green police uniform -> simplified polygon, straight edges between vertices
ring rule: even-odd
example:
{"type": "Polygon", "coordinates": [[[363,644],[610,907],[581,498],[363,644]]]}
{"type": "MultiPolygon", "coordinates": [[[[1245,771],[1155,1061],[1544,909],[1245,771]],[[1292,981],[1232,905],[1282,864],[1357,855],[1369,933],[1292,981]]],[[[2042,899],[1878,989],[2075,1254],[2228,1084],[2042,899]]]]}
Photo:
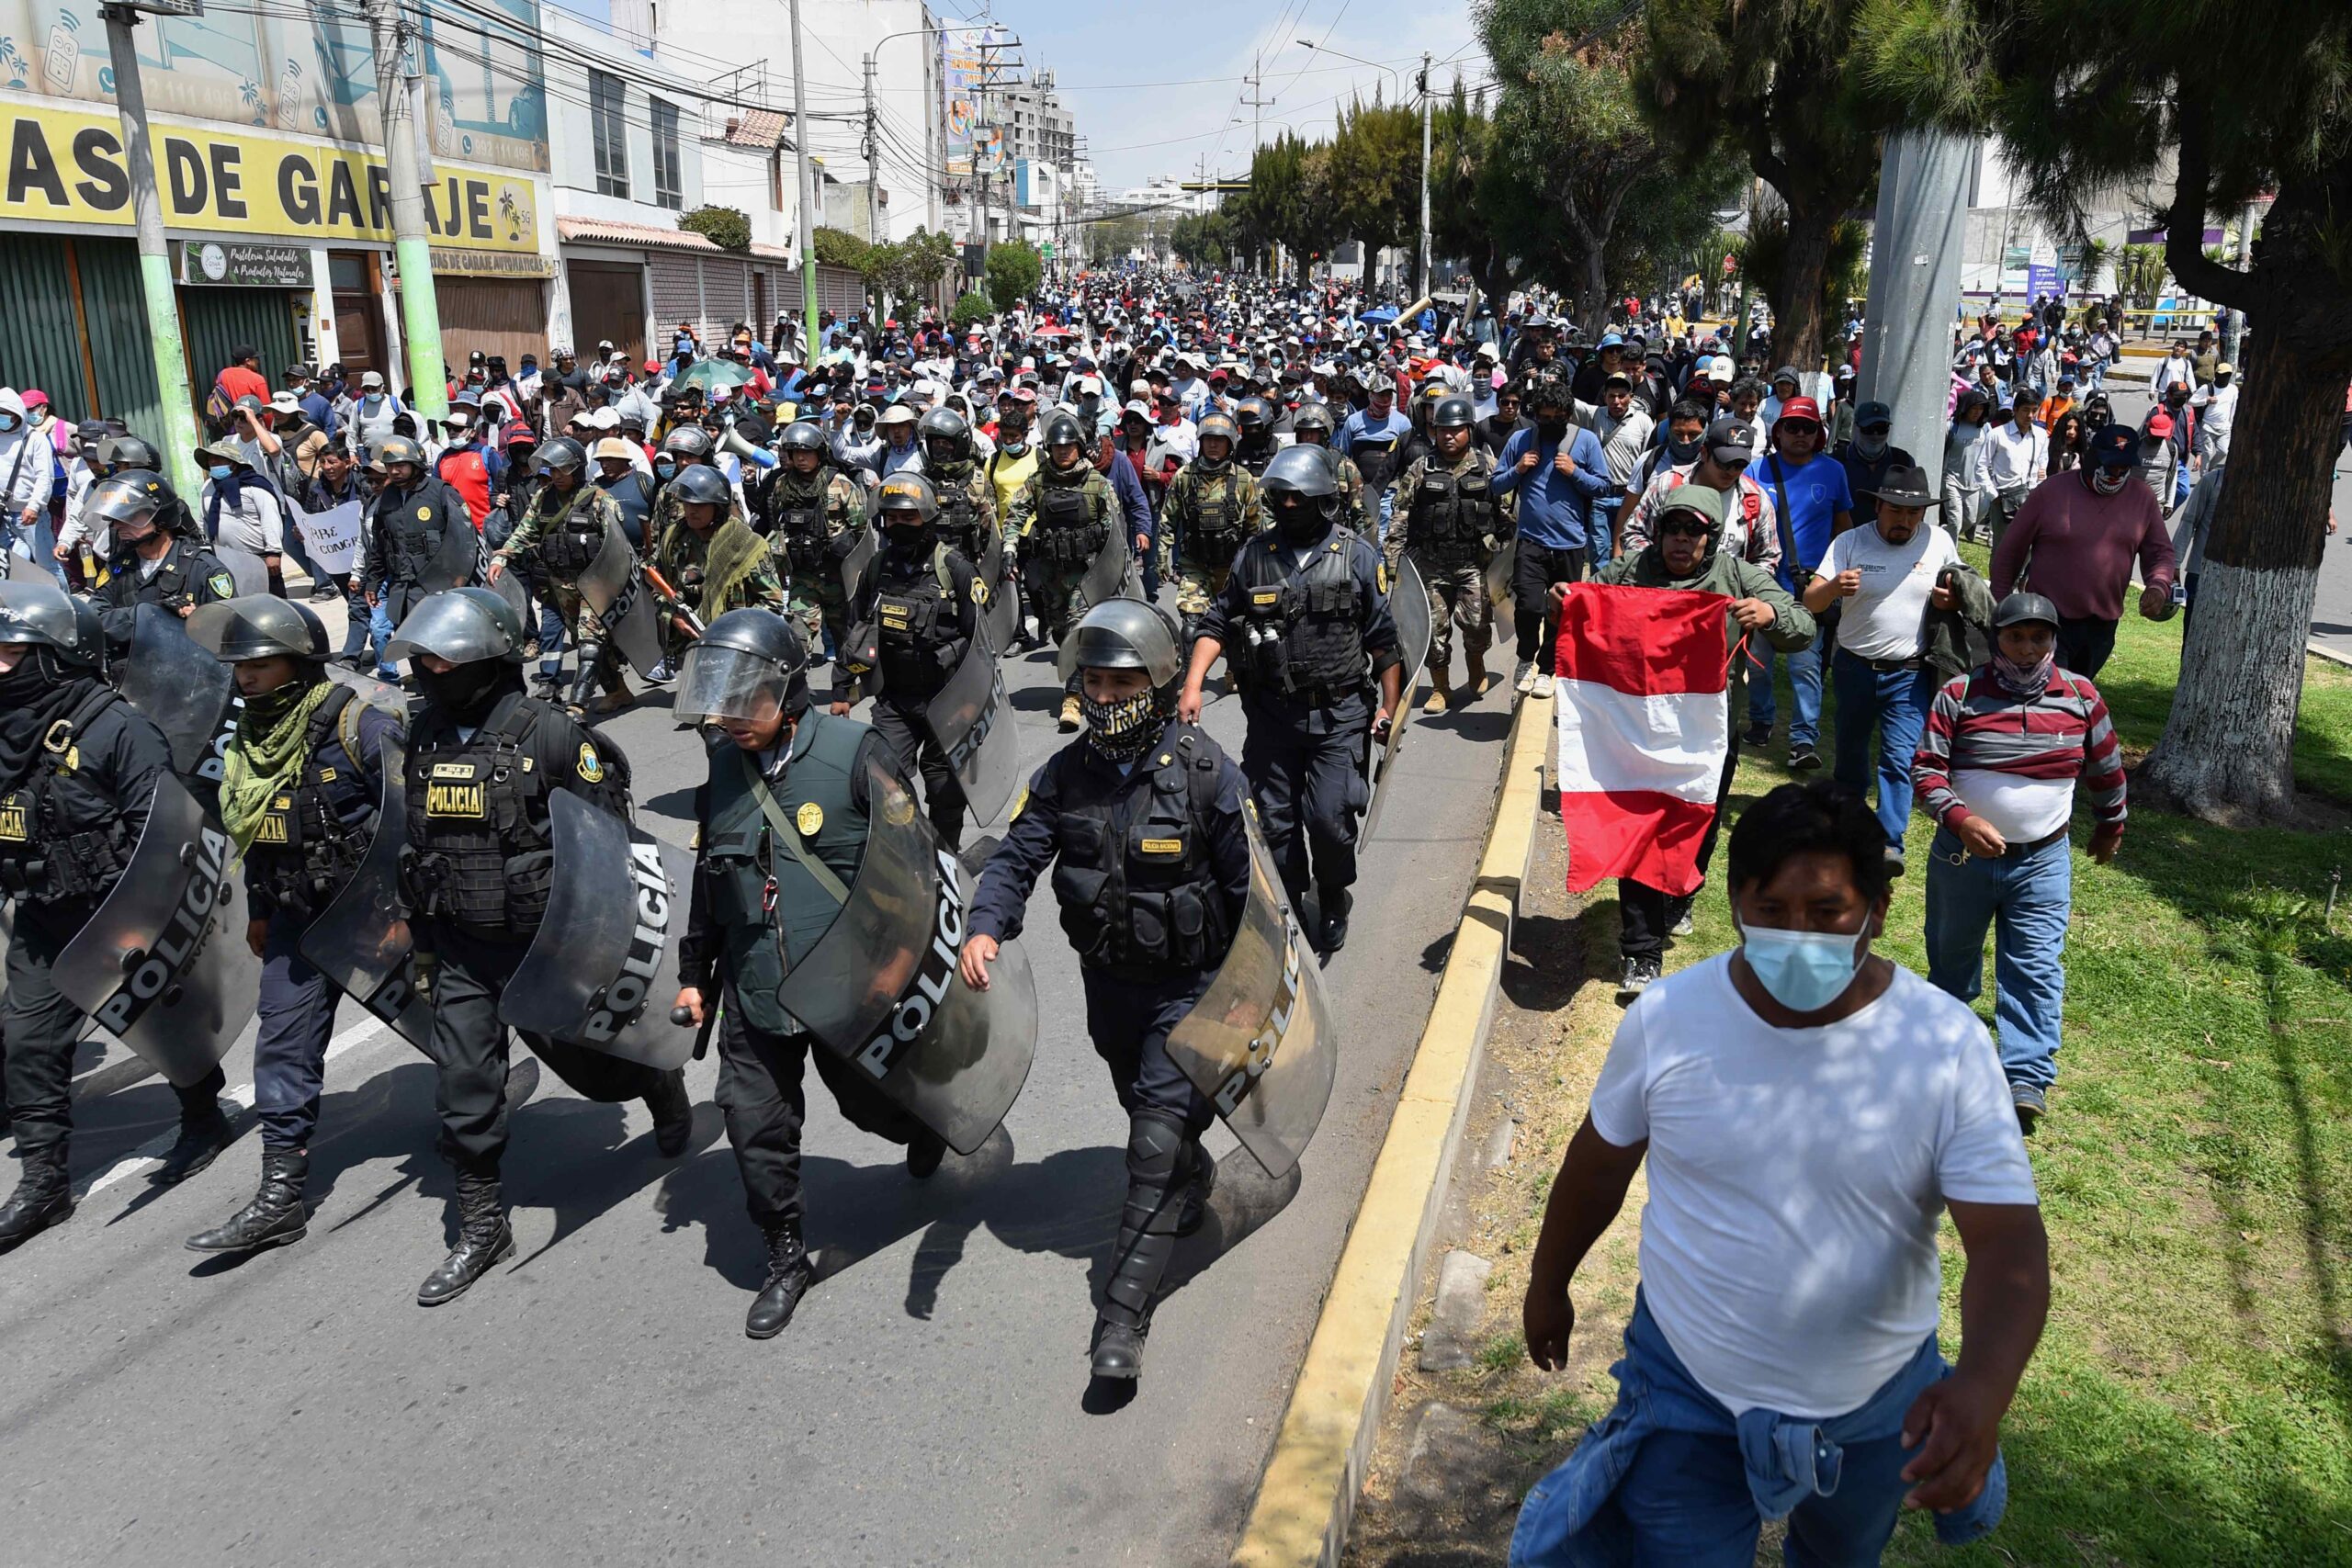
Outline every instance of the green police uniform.
{"type": "Polygon", "coordinates": [[[577,579],[600,555],[606,534],[625,534],[620,508],[608,492],[595,485],[583,482],[560,494],[549,483],[540,486],[525,515],[492,557],[510,565],[518,557],[532,555],[540,570],[541,581],[559,615],[571,627],[576,646],[601,645],[606,640],[601,620],[578,592],[577,579]]]}
{"type": "Polygon", "coordinates": [[[1230,459],[1214,467],[1198,460],[1182,468],[1172,479],[1162,501],[1159,525],[1162,574],[1174,576],[1178,584],[1178,611],[1187,618],[1204,614],[1222,589],[1241,543],[1266,525],[1255,477],[1241,464],[1230,459]]]}
{"type": "Polygon", "coordinates": [[[1088,606],[1081,581],[1103,545],[1110,528],[1121,525],[1119,509],[1108,479],[1083,457],[1069,474],[1058,472],[1044,460],[1015,499],[1004,525],[1009,539],[1017,539],[1023,592],[1036,615],[1041,635],[1057,644],[1088,606]]]}
{"type": "Polygon", "coordinates": [[[976,566],[985,558],[987,542],[998,532],[994,491],[975,462],[965,461],[934,465],[926,469],[939,504],[938,528],[940,539],[976,566]]]}
{"type": "Polygon", "coordinates": [[[654,569],[680,597],[661,596],[665,656],[674,664],[692,639],[672,615],[678,607],[692,612],[706,626],[729,610],[744,607],[763,607],[782,613],[786,604],[784,587],[767,545],[736,513],[719,524],[707,536],[700,536],[681,519],[662,534],[653,557],[654,569]]]}
{"type": "Polygon", "coordinates": [[[1410,463],[1393,486],[1392,517],[1384,549],[1392,581],[1402,556],[1412,553],[1428,590],[1431,632],[1429,666],[1441,672],[1450,665],[1454,628],[1460,627],[1467,655],[1482,657],[1492,639],[1493,604],[1486,588],[1486,569],[1500,547],[1502,526],[1491,487],[1494,457],[1474,443],[1451,465],[1433,453],[1410,463]]]}
{"type": "Polygon", "coordinates": [[[867,524],[860,488],[840,471],[821,467],[814,474],[802,475],[786,466],[772,479],[767,496],[770,549],[778,558],[788,586],[789,614],[797,620],[813,659],[824,647],[829,633],[837,648],[846,637],[846,589],[840,566],[862,538],[867,524]]]}

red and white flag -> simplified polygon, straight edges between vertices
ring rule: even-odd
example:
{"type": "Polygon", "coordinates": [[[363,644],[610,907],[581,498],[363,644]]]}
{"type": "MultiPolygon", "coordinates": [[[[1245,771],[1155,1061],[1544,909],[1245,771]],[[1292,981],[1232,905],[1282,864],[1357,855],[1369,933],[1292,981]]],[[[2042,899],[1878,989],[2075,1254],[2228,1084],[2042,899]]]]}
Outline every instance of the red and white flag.
{"type": "Polygon", "coordinates": [[[1576,582],[1562,610],[1555,657],[1559,798],[1569,855],[1568,889],[1580,893],[1611,877],[1628,877],[1679,897],[1700,886],[1697,848],[1713,817],[1729,737],[1724,597],[1717,593],[1576,582]]]}

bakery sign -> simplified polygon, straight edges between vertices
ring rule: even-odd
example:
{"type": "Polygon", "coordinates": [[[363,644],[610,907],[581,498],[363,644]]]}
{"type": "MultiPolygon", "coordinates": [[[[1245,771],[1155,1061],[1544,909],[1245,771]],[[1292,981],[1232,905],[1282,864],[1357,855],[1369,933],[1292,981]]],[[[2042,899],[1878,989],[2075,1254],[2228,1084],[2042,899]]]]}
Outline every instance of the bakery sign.
{"type": "Polygon", "coordinates": [[[313,286],[311,250],[296,245],[208,241],[172,241],[177,259],[176,276],[183,284],[205,286],[256,286],[308,289],[313,286]]]}
{"type": "MultiPolygon", "coordinates": [[[[149,135],[165,226],[171,230],[304,241],[390,242],[393,239],[390,179],[380,156],[368,151],[317,141],[174,124],[153,124],[149,135]]],[[[0,103],[0,125],[6,128],[5,209],[17,220],[133,226],[130,180],[115,115],[0,103]]],[[[539,250],[536,189],[532,180],[512,173],[479,171],[444,163],[424,192],[429,241],[439,249],[534,254],[539,250]]]]}

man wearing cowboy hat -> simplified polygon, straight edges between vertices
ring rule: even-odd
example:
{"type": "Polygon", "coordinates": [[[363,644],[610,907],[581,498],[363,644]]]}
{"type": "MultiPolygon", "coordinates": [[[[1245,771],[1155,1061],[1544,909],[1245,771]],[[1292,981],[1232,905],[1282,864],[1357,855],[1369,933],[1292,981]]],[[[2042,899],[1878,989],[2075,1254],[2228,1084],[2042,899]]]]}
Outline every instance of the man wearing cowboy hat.
{"type": "Polygon", "coordinates": [[[1939,502],[1923,470],[1914,466],[1891,467],[1878,490],[1864,493],[1876,509],[1871,525],[1850,528],[1832,538],[1802,598],[1815,615],[1843,603],[1831,671],[1838,717],[1834,777],[1867,797],[1870,742],[1874,727],[1879,733],[1877,815],[1886,837],[1888,870],[1899,874],[1913,792],[1911,770],[1937,681],[1924,656],[1924,625],[1928,609],[1953,609],[1954,592],[1942,578],[1961,562],[1948,533],[1923,525],[1927,510],[1939,502]]]}

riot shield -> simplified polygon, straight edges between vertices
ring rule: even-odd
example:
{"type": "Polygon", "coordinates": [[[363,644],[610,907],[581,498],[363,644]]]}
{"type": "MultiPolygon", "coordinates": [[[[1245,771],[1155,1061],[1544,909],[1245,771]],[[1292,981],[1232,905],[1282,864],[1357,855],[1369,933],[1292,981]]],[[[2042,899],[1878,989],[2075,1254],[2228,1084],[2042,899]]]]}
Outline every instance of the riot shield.
{"type": "Polygon", "coordinates": [[[179,1087],[200,1081],[225,1055],[256,1009],[261,962],[245,943],[246,900],[229,835],[174,776],[158,776],[147,824],[125,870],[96,911],[55,958],[51,976],[58,991],[179,1087]]]}
{"type": "Polygon", "coordinates": [[[679,988],[677,951],[687,923],[694,857],[566,790],[549,795],[554,878],[541,928],[499,998],[499,1018],[514,1029],[571,1043],[664,1070],[682,1066],[693,1051],[695,1031],[669,1022],[669,1008],[679,988]]]}
{"type": "Polygon", "coordinates": [[[388,736],[381,744],[382,792],[376,834],[350,881],[303,932],[297,944],[301,955],[338,988],[429,1056],[433,1008],[416,993],[411,931],[397,909],[399,862],[405,841],[404,748],[388,736]]]}
{"type": "Polygon", "coordinates": [[[1114,512],[1108,521],[1105,541],[1081,580],[1081,587],[1088,607],[1119,596],[1126,591],[1132,552],[1122,516],[1114,512]]]}
{"type": "Polygon", "coordinates": [[[986,585],[987,599],[981,618],[988,627],[993,646],[999,652],[1011,647],[1020,629],[1020,611],[1017,583],[1010,571],[1001,532],[991,528],[979,562],[976,564],[977,579],[986,585]]]}
{"type": "Polygon", "coordinates": [[[14,549],[5,551],[7,581],[40,582],[55,586],[60,585],[56,578],[27,556],[14,549]]]}
{"type": "Polygon", "coordinates": [[[1404,664],[1398,702],[1391,716],[1385,743],[1374,741],[1368,749],[1365,768],[1368,805],[1356,838],[1359,846],[1370,842],[1382,807],[1389,779],[1414,705],[1415,686],[1425,666],[1432,634],[1429,591],[1412,554],[1404,554],[1388,596],[1392,616],[1398,629],[1398,656],[1404,664]]]}
{"type": "Polygon", "coordinates": [[[1514,535],[1506,539],[1486,569],[1484,576],[1485,589],[1498,622],[1502,622],[1511,615],[1513,604],[1512,578],[1515,570],[1516,538],[1514,535]]]}
{"type": "Polygon", "coordinates": [[[1018,742],[1003,683],[997,649],[985,616],[980,618],[964,658],[940,692],[926,705],[925,722],[944,751],[962,786],[976,824],[996,821],[1012,799],[1022,777],[1018,742]]]}
{"type": "Polygon", "coordinates": [[[263,558],[247,551],[221,547],[215,553],[232,577],[238,596],[267,595],[270,592],[268,569],[263,558]]]}
{"type": "Polygon", "coordinates": [[[652,594],[646,583],[636,553],[620,529],[608,530],[595,559],[581,574],[575,586],[603,624],[606,642],[619,652],[641,677],[649,678],[663,660],[663,646],[652,594]]]}
{"type": "Polygon", "coordinates": [[[329,679],[350,688],[359,700],[393,716],[404,718],[410,713],[411,698],[400,687],[371,675],[332,662],[324,668],[329,679]]]}
{"type": "MultiPolygon", "coordinates": [[[[845,596],[854,601],[859,580],[877,548],[875,528],[870,521],[858,528],[856,540],[847,554],[842,558],[839,570],[842,588],[845,596]]],[[[871,516],[871,499],[869,495],[869,520],[871,516]]]]}
{"type": "Polygon", "coordinates": [[[434,561],[422,581],[427,592],[463,586],[481,581],[482,547],[480,533],[462,518],[446,528],[434,561]]]}
{"type": "Polygon", "coordinates": [[[1250,858],[1250,894],[1226,959],[1200,999],[1169,1034],[1166,1050],[1171,1061],[1212,1103],[1226,1123],[1270,1177],[1280,1179],[1296,1164],[1318,1125],[1335,1081],[1337,1043],[1331,1012],[1322,989],[1321,971],[1283,895],[1279,878],[1251,808],[1246,815],[1250,858]]]}
{"type": "Polygon", "coordinates": [[[217,742],[233,729],[238,706],[231,668],[188,637],[182,620],[170,610],[153,604],[136,605],[128,653],[114,673],[114,683],[125,701],[163,730],[171,750],[174,772],[183,777],[218,776],[217,742]]]}
{"type": "Polygon", "coordinates": [[[537,628],[531,611],[529,592],[521,571],[510,564],[499,573],[496,581],[488,581],[487,585],[507,602],[528,634],[537,628]]]}
{"type": "Polygon", "coordinates": [[[869,828],[864,857],[847,904],[779,986],[775,999],[825,1047],[865,1074],[882,1094],[907,1110],[962,1155],[976,1152],[1002,1120],[1025,1082],[1035,1044],[1038,1003],[1028,962],[1018,941],[1003,944],[984,993],[967,988],[956,969],[970,904],[974,877],[938,839],[902,783],[879,761],[868,761],[869,828]]]}

